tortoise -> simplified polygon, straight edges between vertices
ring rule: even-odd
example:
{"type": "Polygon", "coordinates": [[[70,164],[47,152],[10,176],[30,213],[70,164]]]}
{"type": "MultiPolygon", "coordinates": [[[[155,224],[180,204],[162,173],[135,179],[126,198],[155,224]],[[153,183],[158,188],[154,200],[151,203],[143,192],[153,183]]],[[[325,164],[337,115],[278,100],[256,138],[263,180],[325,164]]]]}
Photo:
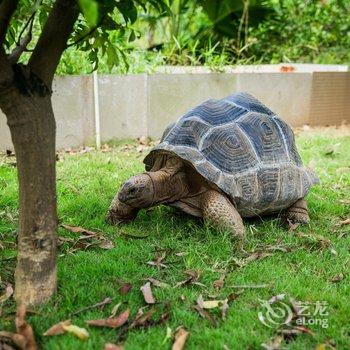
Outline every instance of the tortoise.
{"type": "Polygon", "coordinates": [[[304,224],[309,222],[308,208],[305,198],[311,187],[318,182],[317,176],[309,169],[304,167],[296,147],[293,131],[287,124],[257,99],[245,92],[240,92],[219,100],[211,99],[193,108],[166,129],[158,145],[151,150],[144,160],[146,172],[132,177],[125,182],[113,200],[108,212],[107,219],[113,224],[133,220],[140,209],[162,204],[174,206],[193,216],[200,217],[214,225],[229,231],[237,238],[242,238],[244,234],[243,218],[283,212],[284,217],[294,223],[304,224]]]}

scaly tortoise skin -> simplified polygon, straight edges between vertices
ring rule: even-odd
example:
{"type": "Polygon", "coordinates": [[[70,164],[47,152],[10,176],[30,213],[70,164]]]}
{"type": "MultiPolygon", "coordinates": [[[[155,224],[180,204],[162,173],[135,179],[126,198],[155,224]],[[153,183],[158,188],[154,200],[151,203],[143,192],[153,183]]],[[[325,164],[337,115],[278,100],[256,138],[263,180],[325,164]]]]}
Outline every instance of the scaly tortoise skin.
{"type": "Polygon", "coordinates": [[[317,176],[310,170],[304,167],[296,148],[293,131],[284,121],[259,101],[247,93],[238,93],[219,100],[208,100],[191,110],[166,129],[160,142],[145,158],[146,173],[134,177],[127,181],[112,203],[109,212],[109,219],[113,222],[132,219],[136,216],[138,209],[162,203],[177,207],[193,215],[202,217],[215,224],[230,230],[236,235],[243,236],[244,229],[241,217],[251,217],[286,211],[286,217],[295,222],[305,223],[309,221],[305,197],[312,186],[318,182],[317,176]],[[132,189],[137,194],[136,198],[129,190],[132,189]]]}

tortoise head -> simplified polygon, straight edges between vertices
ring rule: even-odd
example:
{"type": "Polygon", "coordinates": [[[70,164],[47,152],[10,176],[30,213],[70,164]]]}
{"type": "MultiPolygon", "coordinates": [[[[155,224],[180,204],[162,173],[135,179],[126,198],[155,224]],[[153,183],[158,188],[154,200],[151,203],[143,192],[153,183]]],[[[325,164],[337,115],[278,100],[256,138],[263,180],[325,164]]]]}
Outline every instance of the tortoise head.
{"type": "Polygon", "coordinates": [[[119,201],[134,208],[141,208],[146,207],[151,205],[153,201],[154,192],[154,188],[152,180],[150,176],[146,174],[140,174],[132,177],[124,183],[119,192],[118,197],[119,201]]]}
{"type": "Polygon", "coordinates": [[[146,174],[142,174],[131,177],[128,181],[126,181],[123,185],[113,200],[109,208],[107,216],[107,222],[114,224],[131,221],[136,217],[137,213],[140,208],[147,207],[151,205],[153,201],[154,187],[150,176],[146,174]]]}

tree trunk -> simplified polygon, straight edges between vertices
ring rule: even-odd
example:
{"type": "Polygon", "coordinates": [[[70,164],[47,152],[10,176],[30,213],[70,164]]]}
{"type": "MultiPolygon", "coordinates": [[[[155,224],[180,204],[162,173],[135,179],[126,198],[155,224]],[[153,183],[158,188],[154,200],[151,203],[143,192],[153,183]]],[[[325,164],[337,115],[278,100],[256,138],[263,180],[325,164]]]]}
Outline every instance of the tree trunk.
{"type": "Polygon", "coordinates": [[[56,231],[57,227],[55,169],[55,124],[50,95],[42,96],[30,93],[20,93],[19,88],[12,85],[0,92],[0,107],[6,115],[16,153],[20,196],[19,215],[18,258],[15,276],[16,285],[15,296],[17,301],[30,305],[36,305],[48,300],[56,289],[56,231]]]}

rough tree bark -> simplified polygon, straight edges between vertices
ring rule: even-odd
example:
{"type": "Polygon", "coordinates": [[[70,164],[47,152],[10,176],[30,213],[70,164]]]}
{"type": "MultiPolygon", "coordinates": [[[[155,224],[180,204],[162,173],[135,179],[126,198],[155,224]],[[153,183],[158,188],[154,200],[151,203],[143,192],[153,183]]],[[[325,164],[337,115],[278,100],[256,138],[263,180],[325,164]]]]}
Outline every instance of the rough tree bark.
{"type": "Polygon", "coordinates": [[[17,159],[20,204],[19,205],[20,215],[18,243],[18,259],[15,277],[16,281],[16,299],[27,304],[38,304],[48,299],[56,289],[56,230],[57,226],[56,203],[55,174],[55,122],[50,100],[50,96],[43,97],[37,96],[27,96],[20,94],[14,85],[8,87],[6,92],[0,91],[0,105],[7,118],[17,159]]]}
{"type": "Polygon", "coordinates": [[[34,305],[42,303],[49,299],[56,288],[56,231],[57,227],[55,169],[55,121],[51,101],[51,91],[53,76],[74,24],[78,16],[78,9],[75,1],[67,0],[57,0],[54,4],[42,33],[27,66],[10,63],[9,55],[4,52],[2,45],[6,31],[12,15],[16,8],[18,1],[12,0],[3,0],[0,4],[0,108],[6,116],[16,154],[19,186],[19,210],[20,216],[18,242],[18,259],[15,277],[15,296],[17,301],[29,305],[34,305]]]}

